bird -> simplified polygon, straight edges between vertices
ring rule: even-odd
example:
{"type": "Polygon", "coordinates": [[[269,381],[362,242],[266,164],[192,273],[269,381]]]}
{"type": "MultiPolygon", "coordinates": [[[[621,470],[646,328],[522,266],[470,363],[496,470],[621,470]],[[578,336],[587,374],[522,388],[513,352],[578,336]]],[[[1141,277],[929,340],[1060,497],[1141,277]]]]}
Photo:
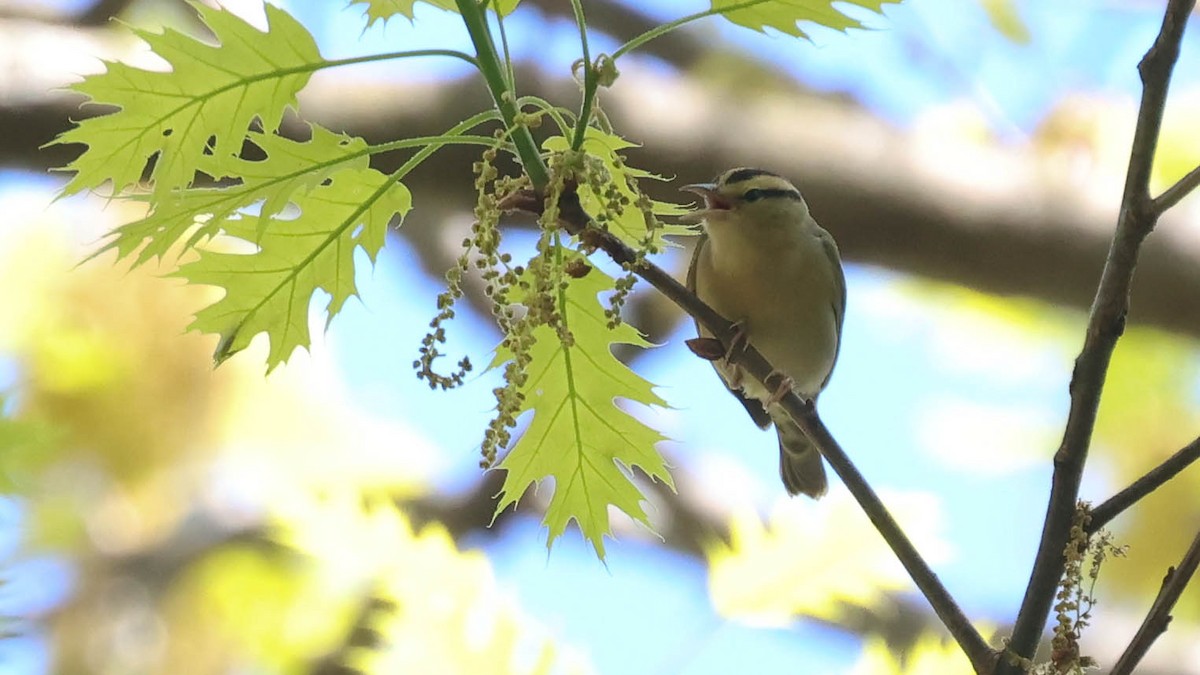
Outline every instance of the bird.
{"type": "MultiPolygon", "coordinates": [[[[687,288],[734,325],[736,339],[712,362],[719,376],[760,428],[776,427],[779,442],[781,479],[788,494],[819,498],[827,491],[827,480],[820,452],[778,403],[790,390],[813,403],[828,383],[839,354],[847,291],[836,240],[814,220],[800,191],[781,175],[763,169],[735,168],[722,173],[714,182],[688,185],[680,189],[699,195],[705,204],[691,216],[704,227],[695,247],[687,275],[687,288]],[[782,383],[774,390],[744,375],[736,363],[737,351],[749,343],[771,363],[782,383]]],[[[696,321],[700,339],[715,339],[696,321]]]]}

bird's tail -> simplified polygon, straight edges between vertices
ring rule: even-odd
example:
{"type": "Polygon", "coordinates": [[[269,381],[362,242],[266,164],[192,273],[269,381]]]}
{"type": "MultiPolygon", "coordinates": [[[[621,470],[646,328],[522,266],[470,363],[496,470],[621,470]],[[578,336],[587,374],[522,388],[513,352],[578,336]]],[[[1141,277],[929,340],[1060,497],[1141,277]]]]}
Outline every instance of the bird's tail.
{"type": "Polygon", "coordinates": [[[782,480],[788,493],[793,496],[802,493],[815,499],[824,495],[827,489],[827,481],[821,455],[799,426],[786,415],[776,415],[775,423],[779,438],[780,454],[780,471],[782,480]]]}

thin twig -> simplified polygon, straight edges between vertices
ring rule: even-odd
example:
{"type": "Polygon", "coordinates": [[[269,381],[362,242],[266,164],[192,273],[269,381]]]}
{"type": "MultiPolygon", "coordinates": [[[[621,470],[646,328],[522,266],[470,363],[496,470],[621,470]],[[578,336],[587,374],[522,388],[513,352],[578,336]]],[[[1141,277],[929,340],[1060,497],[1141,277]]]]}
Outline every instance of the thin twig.
{"type": "Polygon", "coordinates": [[[1160,214],[1175,205],[1200,185],[1200,165],[1190,172],[1152,201],[1153,207],[1160,214]]]}
{"type": "Polygon", "coordinates": [[[1195,461],[1200,458],[1200,438],[1197,438],[1165,461],[1092,510],[1091,519],[1086,529],[1090,535],[1102,528],[1115,517],[1171,479],[1195,461]]]}
{"type": "MultiPolygon", "coordinates": [[[[1052,486],[1039,548],[1008,649],[1019,658],[1032,659],[1043,631],[1064,567],[1063,550],[1067,542],[1105,378],[1114,348],[1124,329],[1133,274],[1142,241],[1151,232],[1161,212],[1155,209],[1149,193],[1150,172],[1157,144],[1170,81],[1186,23],[1197,0],[1170,0],[1158,38],[1139,64],[1143,92],[1118,222],[1090,314],[1084,345],[1076,362],[1070,387],[1071,405],[1063,439],[1054,459],[1052,486]]],[[[997,673],[1016,675],[1021,667],[1005,658],[998,664],[997,673]]]]}
{"type": "MultiPolygon", "coordinates": [[[[966,616],[819,418],[813,404],[793,393],[784,397],[781,404],[812,441],[842,480],[908,572],[939,618],[969,658],[977,673],[989,672],[997,656],[966,616]]],[[[603,250],[617,263],[633,266],[633,271],[696,319],[726,345],[734,338],[731,324],[662,269],[648,262],[639,262],[634,251],[612,234],[590,226],[591,218],[583,209],[573,186],[568,186],[560,201],[560,218],[564,227],[587,245],[603,250]]],[[[775,369],[751,344],[739,358],[739,366],[763,383],[775,369]]],[[[524,192],[510,198],[502,206],[509,209],[541,213],[543,201],[536,193],[524,192]]]]}
{"type": "Polygon", "coordinates": [[[1110,675],[1129,675],[1138,664],[1159,636],[1166,631],[1171,620],[1171,611],[1200,564],[1200,532],[1199,530],[1190,547],[1177,568],[1169,568],[1163,580],[1160,590],[1139,630],[1110,672],[1110,675]]]}

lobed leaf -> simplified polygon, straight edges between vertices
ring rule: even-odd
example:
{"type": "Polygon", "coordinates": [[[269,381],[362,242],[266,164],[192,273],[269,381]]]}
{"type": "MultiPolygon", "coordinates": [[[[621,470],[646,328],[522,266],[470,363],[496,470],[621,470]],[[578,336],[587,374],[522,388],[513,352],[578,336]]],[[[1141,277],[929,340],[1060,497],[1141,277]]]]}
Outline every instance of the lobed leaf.
{"type": "MultiPolygon", "coordinates": [[[[594,267],[586,276],[571,281],[560,304],[563,317],[576,342],[565,347],[551,327],[537,328],[528,378],[523,389],[526,410],[534,411],[528,428],[497,467],[507,472],[497,506],[497,514],[516,502],[530,486],[554,478],[553,492],[543,523],[549,528],[548,546],[563,533],[572,518],[600,556],[604,557],[603,537],[610,533],[609,506],[614,505],[638,522],[650,526],[641,502],[646,498],[632,480],[630,469],[636,467],[648,477],[674,486],[663,459],[653,446],[666,438],[616,406],[617,398],[665,407],[666,403],[653,392],[653,386],[614,357],[609,349],[612,343],[650,346],[628,323],[610,331],[597,295],[613,288],[613,279],[594,267]]],[[[502,362],[507,355],[499,354],[496,361],[502,362]]]]}
{"type": "Polygon", "coordinates": [[[902,0],[766,0],[752,5],[745,0],[711,0],[713,10],[722,10],[722,16],[734,23],[761,32],[770,27],[785,34],[807,39],[809,35],[798,27],[798,22],[805,21],[842,31],[851,28],[861,28],[862,24],[834,7],[835,2],[855,5],[881,13],[883,4],[897,4],[902,0]]]}
{"type": "Polygon", "coordinates": [[[383,245],[388,225],[394,216],[403,217],[411,208],[411,195],[406,187],[372,168],[346,168],[332,174],[319,185],[293,198],[300,214],[293,220],[241,214],[224,219],[222,228],[226,234],[258,246],[254,254],[241,254],[200,248],[200,258],[181,267],[175,274],[191,282],[225,288],[224,298],[199,312],[189,328],[221,336],[214,359],[219,363],[247,346],[255,335],[266,332],[269,338],[268,372],[288,358],[295,348],[309,345],[308,310],[313,294],[320,288],[332,296],[326,310],[330,320],[356,291],[354,253],[361,246],[372,262],[383,245]]]}
{"type": "Polygon", "coordinates": [[[168,72],[151,71],[116,62],[108,63],[106,72],[86,78],[72,89],[87,96],[91,102],[116,106],[118,111],[84,120],[52,142],[56,144],[80,143],[89,147],[65,168],[76,172],[61,193],[67,196],[111,181],[114,195],[139,182],[149,160],[157,155],[152,173],[155,202],[192,183],[201,161],[220,165],[239,154],[250,124],[257,118],[265,131],[277,131],[286,108],[296,106],[296,95],[323,61],[311,35],[300,23],[278,7],[264,5],[269,26],[265,34],[230,12],[192,2],[201,20],[212,32],[219,44],[211,45],[170,29],[157,33],[133,29],[172,69],[168,72]]]}
{"type": "MultiPolygon", "coordinates": [[[[630,184],[640,180],[666,181],[663,177],[646,171],[625,165],[619,154],[622,150],[638,145],[621,137],[593,127],[587,127],[581,150],[602,161],[619,193],[629,201],[619,217],[605,224],[609,230],[628,245],[636,249],[641,248],[648,226],[644,213],[635,205],[636,195],[630,184]]],[[[605,198],[587,184],[581,184],[578,191],[583,209],[592,215],[604,213],[605,198]]],[[[660,249],[670,244],[663,237],[667,235],[688,236],[696,234],[693,229],[685,225],[665,224],[654,233],[652,244],[660,249]]],[[[681,216],[690,210],[681,205],[652,200],[651,211],[656,216],[681,216]]],[[[553,152],[566,152],[570,147],[570,141],[562,136],[555,136],[547,139],[543,144],[544,149],[553,152]]]]}
{"type": "Polygon", "coordinates": [[[160,258],[173,248],[186,233],[195,230],[178,254],[182,253],[204,238],[214,236],[227,227],[230,220],[241,218],[244,210],[257,207],[259,227],[264,227],[291,202],[329,178],[332,174],[348,168],[365,169],[368,165],[368,147],[364,140],[332,132],[317,125],[311,125],[311,139],[302,143],[276,134],[252,132],[246,138],[266,155],[262,160],[252,161],[237,157],[219,161],[210,155],[202,158],[198,169],[216,178],[232,178],[239,183],[219,188],[194,188],[181,191],[155,206],[154,210],[144,218],[116,228],[110,235],[111,239],[96,255],[115,248],[121,259],[137,251],[136,265],[153,258],[160,258]]]}
{"type": "MultiPolygon", "coordinates": [[[[414,18],[414,6],[419,2],[424,2],[447,11],[457,12],[457,6],[455,0],[351,0],[349,6],[360,5],[365,5],[364,15],[367,19],[367,28],[371,27],[377,21],[382,20],[385,24],[389,19],[399,15],[411,20],[414,18]]],[[[489,8],[499,8],[500,15],[509,15],[516,7],[521,0],[496,0],[489,4],[489,8]]]]}

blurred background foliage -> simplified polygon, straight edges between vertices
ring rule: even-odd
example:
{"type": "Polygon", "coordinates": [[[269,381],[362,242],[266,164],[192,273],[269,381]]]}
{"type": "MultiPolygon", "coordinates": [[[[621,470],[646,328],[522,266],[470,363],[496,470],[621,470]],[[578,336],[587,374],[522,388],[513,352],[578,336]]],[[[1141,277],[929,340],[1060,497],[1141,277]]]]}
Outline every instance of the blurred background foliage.
{"type": "MultiPolygon", "coordinates": [[[[136,206],[89,196],[50,203],[60,177],[44,178],[45,155],[32,151],[77,113],[53,88],[105,58],[142,58],[113,14],[136,24],[195,27],[183,2],[0,2],[0,55],[13,65],[0,80],[0,112],[9,140],[0,141],[0,407],[1,614],[0,671],[27,673],[393,673],[684,673],[749,672],[960,673],[966,665],[840,484],[819,503],[782,498],[771,440],[755,431],[708,370],[678,346],[691,330],[650,293],[638,294],[630,318],[666,348],[620,354],[659,385],[674,409],[642,411],[666,432],[679,493],[652,488],[656,536],[621,520],[606,569],[570,537],[547,555],[537,524],[545,499],[534,492],[492,522],[496,476],[479,474],[475,450],[490,408],[488,375],[449,395],[425,392],[408,371],[443,272],[470,217],[469,157],[452,156],[415,178],[416,212],[360,284],[364,294],[311,349],[264,379],[264,344],[213,370],[211,340],[185,331],[205,292],[160,277],[171,269],[127,271],[105,257],[80,264],[104,230],[136,216],[136,206]]],[[[644,150],[629,153],[649,169],[694,183],[731,164],[763,165],[800,178],[815,213],[841,240],[851,282],[846,344],[822,414],[971,615],[999,642],[1018,604],[1036,540],[1092,282],[1114,221],[1138,92],[1133,67],[1161,20],[1161,2],[908,1],[848,36],[814,31],[815,46],[705,24],[627,66],[606,104],[644,150]],[[732,91],[752,121],[720,116],[732,91]]],[[[1200,261],[1200,212],[1193,197],[1162,223],[1138,278],[1146,283],[1110,370],[1084,493],[1097,503],[1196,437],[1200,424],[1200,296],[1185,281],[1200,261]]],[[[1200,521],[1200,472],[1193,467],[1112,524],[1130,555],[1105,563],[1084,648],[1107,664],[1131,636],[1168,566],[1177,562],[1200,521]]],[[[350,71],[303,105],[324,123],[367,135],[446,124],[457,111],[459,71],[422,68],[404,76],[369,68],[350,71]]],[[[332,57],[402,43],[460,39],[446,14],[419,8],[416,33],[399,20],[362,34],[359,15],[334,3],[289,3],[332,57]]],[[[529,85],[569,102],[572,36],[556,3],[529,1],[514,19],[512,40],[529,85]]],[[[1165,186],[1200,160],[1196,30],[1187,38],[1157,164],[1157,184],[1165,186]]],[[[1200,592],[1192,588],[1144,668],[1147,673],[1200,673],[1200,592]]],[[[624,26],[683,13],[671,3],[630,4],[585,1],[604,42],[624,26]]],[[[496,338],[476,315],[457,324],[456,346],[481,362],[496,338]]],[[[528,231],[512,223],[511,246],[530,246],[528,231]]],[[[224,3],[253,17],[258,2],[224,3]]],[[[661,259],[681,272],[686,252],[661,259]]]]}

